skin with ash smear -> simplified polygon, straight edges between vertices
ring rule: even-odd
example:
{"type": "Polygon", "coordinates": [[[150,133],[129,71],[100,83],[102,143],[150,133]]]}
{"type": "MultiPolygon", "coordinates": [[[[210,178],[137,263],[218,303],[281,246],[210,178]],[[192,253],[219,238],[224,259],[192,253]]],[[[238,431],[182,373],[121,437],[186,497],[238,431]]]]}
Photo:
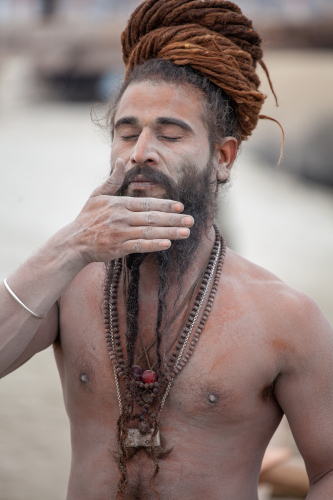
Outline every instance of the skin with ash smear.
{"type": "MultiPolygon", "coordinates": [[[[129,254],[159,252],[170,247],[171,241],[190,240],[194,220],[177,200],[165,200],[166,188],[156,180],[145,179],[139,172],[126,187],[126,196],[116,196],[127,172],[136,167],[150,167],[179,185],[188,165],[201,175],[208,170],[213,195],[217,180],[225,181],[229,176],[238,149],[235,138],[222,138],[212,151],[203,117],[202,96],[187,85],[142,82],[130,84],[119,102],[115,117],[115,129],[111,160],[114,174],[94,191],[76,219],[57,233],[7,280],[10,287],[31,309],[47,316],[43,321],[32,318],[9,295],[4,285],[1,289],[1,306],[0,364],[3,376],[58,339],[55,355],[62,383],[66,408],[71,423],[72,461],[67,500],[115,499],[120,475],[115,457],[119,451],[116,432],[119,408],[113,368],[106,345],[103,311],[106,262],[129,254]],[[78,354],[82,352],[89,365],[89,376],[78,354]],[[93,382],[94,391],[85,390],[93,382]]],[[[163,500],[180,499],[184,500],[221,499],[257,500],[258,478],[264,451],[285,412],[300,452],[304,456],[311,483],[308,500],[330,498],[333,490],[333,388],[332,368],[333,334],[327,320],[309,297],[289,287],[274,275],[227,249],[222,274],[210,314],[191,358],[176,378],[160,416],[161,446],[173,450],[160,461],[160,470],[152,484],[163,500]]],[[[140,266],[138,327],[146,346],[155,339],[156,318],[160,280],[156,255],[147,255],[140,266]]],[[[128,482],[123,499],[156,500],[158,494],[149,486],[154,464],[145,451],[139,451],[127,462],[128,482]]],[[[182,279],[181,303],[209,259],[216,235],[209,219],[190,259],[190,264],[182,279]]],[[[118,324],[123,352],[127,352],[124,338],[127,327],[124,282],[121,278],[118,289],[118,324]]],[[[176,273],[169,272],[166,305],[171,312],[180,289],[176,273]]],[[[184,318],[184,310],[171,327],[177,332],[184,318]]],[[[167,350],[167,338],[161,338],[161,354],[167,350]]],[[[141,355],[142,347],[139,340],[135,347],[135,356],[141,355]]],[[[143,370],[150,369],[143,357],[139,364],[143,370]]],[[[122,399],[125,391],[124,380],[120,378],[122,399]]],[[[151,351],[152,362],[156,362],[156,351],[151,351]]]]}

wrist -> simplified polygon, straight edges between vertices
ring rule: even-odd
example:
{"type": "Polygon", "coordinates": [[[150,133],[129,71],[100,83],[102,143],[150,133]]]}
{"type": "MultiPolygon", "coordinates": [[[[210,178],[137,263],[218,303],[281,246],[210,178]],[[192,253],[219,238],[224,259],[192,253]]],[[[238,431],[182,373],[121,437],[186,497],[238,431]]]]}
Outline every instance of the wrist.
{"type": "Polygon", "coordinates": [[[72,231],[69,225],[60,230],[54,235],[38,250],[13,273],[9,277],[9,286],[15,295],[32,311],[37,311],[39,316],[44,316],[58,299],[71,282],[82,269],[87,265],[73,243],[72,231]]]}
{"type": "Polygon", "coordinates": [[[70,278],[73,279],[84,267],[90,263],[82,251],[77,241],[77,232],[72,222],[61,229],[52,237],[48,241],[45,246],[49,254],[52,261],[56,262],[56,266],[63,270],[64,272],[69,274],[70,278]]]}

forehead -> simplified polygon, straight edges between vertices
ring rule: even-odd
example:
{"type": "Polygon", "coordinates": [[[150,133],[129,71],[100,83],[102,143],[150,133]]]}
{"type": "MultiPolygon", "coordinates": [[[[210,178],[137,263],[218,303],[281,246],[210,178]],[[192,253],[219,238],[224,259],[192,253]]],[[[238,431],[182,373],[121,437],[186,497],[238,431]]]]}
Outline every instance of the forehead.
{"type": "Polygon", "coordinates": [[[204,128],[202,100],[199,92],[186,85],[176,85],[163,82],[146,82],[131,83],[124,93],[119,103],[115,116],[115,122],[120,118],[126,116],[135,116],[143,125],[153,121],[158,117],[172,117],[184,120],[191,124],[192,127],[200,128],[204,128]]]}

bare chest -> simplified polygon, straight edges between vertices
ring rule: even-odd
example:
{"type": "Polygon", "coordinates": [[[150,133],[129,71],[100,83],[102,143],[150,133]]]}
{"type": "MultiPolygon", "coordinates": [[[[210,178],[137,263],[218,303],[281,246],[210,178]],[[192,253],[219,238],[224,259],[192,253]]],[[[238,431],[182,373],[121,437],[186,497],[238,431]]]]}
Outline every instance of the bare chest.
{"type": "MultiPolygon", "coordinates": [[[[249,498],[256,498],[256,475],[259,470],[262,454],[281,418],[281,412],[274,396],[274,383],[279,371],[279,358],[270,347],[264,322],[255,314],[249,313],[234,301],[232,305],[217,295],[204,328],[189,360],[175,378],[160,415],[161,446],[173,451],[165,458],[155,484],[163,498],[174,498],[177,493],[170,493],[175,476],[184,489],[181,498],[200,499],[211,485],[215,485],[209,498],[220,498],[222,494],[216,485],[221,484],[216,480],[223,473],[227,479],[234,478],[234,483],[230,485],[230,495],[224,498],[238,498],[249,488],[249,498]],[[199,483],[193,484],[194,471],[204,471],[199,483]],[[207,471],[206,464],[211,464],[207,471]]],[[[116,428],[120,412],[114,372],[106,343],[103,307],[103,280],[90,286],[74,288],[63,296],[60,305],[60,346],[55,351],[63,386],[65,403],[71,423],[74,458],[72,475],[73,492],[81,485],[85,477],[90,477],[88,487],[94,492],[116,487],[120,475],[114,457],[117,452],[116,428]],[[93,477],[91,471],[95,464],[104,464],[93,477]]],[[[152,461],[139,452],[129,464],[129,477],[128,498],[156,498],[149,488],[152,471],[152,461]]],[[[140,316],[140,327],[144,342],[148,346],[154,334],[156,302],[152,296],[140,316]]],[[[119,324],[123,351],[126,326],[124,315],[120,309],[119,324]]],[[[119,377],[120,400],[124,401],[125,385],[119,377]]],[[[168,352],[162,360],[164,367],[169,357],[168,352]]],[[[140,354],[140,346],[135,353],[140,354]]]]}
{"type": "MultiPolygon", "coordinates": [[[[210,421],[212,425],[230,424],[255,417],[257,413],[276,411],[276,404],[274,397],[274,381],[278,374],[279,359],[265,341],[265,326],[251,314],[232,312],[219,302],[218,296],[203,330],[190,358],[176,377],[166,400],[164,413],[177,414],[177,418],[200,423],[210,421]]],[[[79,293],[64,295],[60,309],[61,347],[57,353],[58,364],[67,397],[67,404],[75,416],[78,408],[89,407],[89,412],[80,412],[81,415],[89,415],[97,419],[105,414],[113,420],[117,418],[119,411],[114,372],[106,343],[103,308],[103,290],[101,286],[95,289],[83,290],[79,293]]],[[[148,347],[153,337],[155,320],[153,313],[154,305],[147,304],[146,310],[142,312],[142,338],[137,340],[136,360],[140,358],[144,369],[148,368],[140,341],[143,340],[148,347]]],[[[120,312],[119,329],[122,339],[122,349],[126,357],[126,348],[124,342],[126,327],[125,319],[120,312]]],[[[156,364],[155,347],[149,350],[150,361],[156,364]]],[[[163,364],[169,360],[170,351],[163,355],[163,364]]],[[[124,391],[123,382],[120,377],[120,392],[124,391]]]]}

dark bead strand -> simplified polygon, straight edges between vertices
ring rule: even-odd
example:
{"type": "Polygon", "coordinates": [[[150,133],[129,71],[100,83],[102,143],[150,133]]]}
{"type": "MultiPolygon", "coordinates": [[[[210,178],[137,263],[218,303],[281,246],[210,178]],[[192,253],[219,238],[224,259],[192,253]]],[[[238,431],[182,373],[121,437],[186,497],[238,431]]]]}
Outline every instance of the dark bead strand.
{"type": "Polygon", "coordinates": [[[110,278],[107,278],[104,289],[104,322],[105,326],[107,343],[109,354],[109,356],[112,362],[115,358],[112,347],[111,335],[110,328],[110,324],[109,307],[110,295],[109,297],[111,283],[110,282],[110,278]]]}
{"type": "MultiPolygon", "coordinates": [[[[169,377],[172,381],[175,377],[186,364],[192,354],[210,311],[207,307],[208,303],[212,304],[213,295],[210,294],[208,298],[207,304],[199,325],[193,337],[189,350],[179,361],[171,371],[170,363],[166,364],[171,372],[169,377]]],[[[220,261],[220,258],[223,252],[223,243],[222,238],[217,228],[214,225],[216,233],[216,237],[212,252],[204,277],[194,304],[197,312],[200,300],[206,289],[214,264],[219,248],[219,242],[221,242],[220,254],[218,262],[216,265],[216,270],[220,261]]],[[[180,351],[183,342],[179,342],[175,349],[180,351]]],[[[171,363],[171,357],[174,360],[178,353],[176,352],[171,356],[170,361],[171,363]]],[[[186,328],[184,332],[188,333],[190,329],[186,328]]],[[[190,326],[193,321],[185,326],[190,326]]],[[[214,286],[216,280],[215,278],[213,285],[214,286]]]]}
{"type": "Polygon", "coordinates": [[[218,262],[216,268],[216,272],[213,283],[213,286],[209,295],[206,307],[201,320],[200,325],[197,329],[193,337],[189,350],[181,360],[180,359],[179,365],[183,367],[185,365],[182,363],[186,363],[192,354],[206,321],[211,310],[218,286],[220,275],[221,277],[223,263],[224,261],[226,250],[225,239],[221,236],[221,249],[218,262]]]}
{"type": "MultiPolygon", "coordinates": [[[[181,370],[186,364],[193,352],[208,316],[211,309],[216,292],[224,258],[225,254],[225,241],[221,236],[216,227],[216,240],[214,245],[212,254],[208,265],[207,266],[207,271],[212,270],[214,261],[213,255],[217,256],[218,245],[218,241],[221,241],[221,246],[219,258],[216,267],[216,273],[215,278],[213,282],[213,286],[207,301],[206,307],[201,319],[199,326],[194,334],[193,339],[190,345],[189,351],[184,355],[178,363],[176,370],[174,369],[175,374],[181,370]]],[[[208,275],[211,274],[207,272],[208,275]]],[[[206,273],[205,278],[206,280],[206,273]]]]}
{"type": "Polygon", "coordinates": [[[109,288],[108,290],[110,294],[108,298],[108,317],[111,324],[110,308],[112,313],[113,344],[111,342],[111,353],[110,358],[114,365],[117,369],[118,375],[124,377],[124,367],[125,369],[123,353],[121,347],[120,336],[118,333],[118,326],[117,303],[117,294],[121,273],[122,265],[120,260],[116,261],[113,273],[113,281],[111,285],[109,284],[109,288]],[[117,360],[117,353],[118,355],[118,363],[117,360]]]}

